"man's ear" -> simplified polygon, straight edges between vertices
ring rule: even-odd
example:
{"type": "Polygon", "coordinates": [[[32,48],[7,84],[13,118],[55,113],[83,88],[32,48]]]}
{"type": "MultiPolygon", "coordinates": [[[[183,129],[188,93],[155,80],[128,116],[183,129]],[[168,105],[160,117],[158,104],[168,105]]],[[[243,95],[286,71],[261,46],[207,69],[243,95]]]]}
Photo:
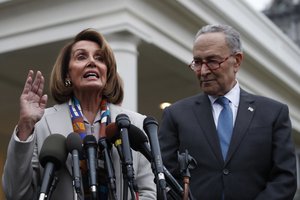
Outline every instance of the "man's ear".
{"type": "Polygon", "coordinates": [[[239,52],[235,54],[234,57],[235,59],[234,70],[236,73],[239,69],[243,60],[243,53],[241,52],[239,52]]]}

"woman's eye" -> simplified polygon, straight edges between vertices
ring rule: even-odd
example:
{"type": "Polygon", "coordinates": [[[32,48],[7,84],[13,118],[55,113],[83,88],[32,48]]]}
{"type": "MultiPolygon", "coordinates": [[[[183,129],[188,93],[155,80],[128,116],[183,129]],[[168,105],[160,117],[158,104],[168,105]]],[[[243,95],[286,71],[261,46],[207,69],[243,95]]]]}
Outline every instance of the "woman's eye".
{"type": "Polygon", "coordinates": [[[76,56],[77,60],[83,60],[87,57],[85,55],[81,54],[80,54],[76,56]]]}
{"type": "Polygon", "coordinates": [[[97,55],[96,57],[95,55],[95,60],[97,60],[102,62],[104,60],[102,55],[97,55]]]}

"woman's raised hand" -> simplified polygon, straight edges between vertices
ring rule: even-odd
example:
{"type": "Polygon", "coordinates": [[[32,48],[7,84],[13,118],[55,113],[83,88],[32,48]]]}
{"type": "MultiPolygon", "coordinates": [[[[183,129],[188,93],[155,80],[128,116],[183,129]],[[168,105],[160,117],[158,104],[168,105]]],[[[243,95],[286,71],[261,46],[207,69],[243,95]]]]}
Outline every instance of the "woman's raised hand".
{"type": "Polygon", "coordinates": [[[20,97],[20,113],[18,125],[18,129],[17,134],[20,140],[25,140],[32,134],[34,127],[35,123],[37,123],[42,117],[44,113],[46,106],[47,100],[48,98],[46,94],[43,94],[45,80],[41,72],[37,71],[34,78],[34,71],[30,70],[27,77],[24,87],[23,91],[20,97]]]}

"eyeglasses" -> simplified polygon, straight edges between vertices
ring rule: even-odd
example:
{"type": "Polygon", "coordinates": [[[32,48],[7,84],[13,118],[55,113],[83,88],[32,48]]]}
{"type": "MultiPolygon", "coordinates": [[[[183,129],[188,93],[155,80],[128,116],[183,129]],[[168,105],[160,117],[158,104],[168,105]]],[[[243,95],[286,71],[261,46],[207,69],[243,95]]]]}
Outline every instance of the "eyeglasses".
{"type": "Polygon", "coordinates": [[[189,66],[193,71],[197,71],[201,70],[203,64],[205,64],[207,68],[211,70],[215,70],[221,67],[220,65],[229,59],[229,57],[233,56],[233,54],[230,54],[229,56],[223,59],[223,61],[211,60],[207,61],[203,61],[200,59],[194,59],[189,66]]]}

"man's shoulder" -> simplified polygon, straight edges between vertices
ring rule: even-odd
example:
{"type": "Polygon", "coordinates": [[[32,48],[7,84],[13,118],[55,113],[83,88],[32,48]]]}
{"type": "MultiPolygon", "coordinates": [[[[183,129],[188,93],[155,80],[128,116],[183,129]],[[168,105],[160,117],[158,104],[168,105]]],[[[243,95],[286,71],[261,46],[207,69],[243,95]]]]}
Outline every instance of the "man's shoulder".
{"type": "Polygon", "coordinates": [[[241,90],[241,98],[248,99],[249,99],[257,103],[266,105],[271,106],[280,106],[285,105],[284,103],[280,101],[273,98],[274,97],[269,97],[262,95],[257,94],[253,94],[243,90],[241,90]]]}
{"type": "Polygon", "coordinates": [[[204,93],[201,93],[197,94],[193,96],[186,97],[177,101],[170,106],[172,107],[176,107],[174,108],[178,107],[187,106],[193,105],[198,102],[201,102],[208,98],[204,93]]]}

